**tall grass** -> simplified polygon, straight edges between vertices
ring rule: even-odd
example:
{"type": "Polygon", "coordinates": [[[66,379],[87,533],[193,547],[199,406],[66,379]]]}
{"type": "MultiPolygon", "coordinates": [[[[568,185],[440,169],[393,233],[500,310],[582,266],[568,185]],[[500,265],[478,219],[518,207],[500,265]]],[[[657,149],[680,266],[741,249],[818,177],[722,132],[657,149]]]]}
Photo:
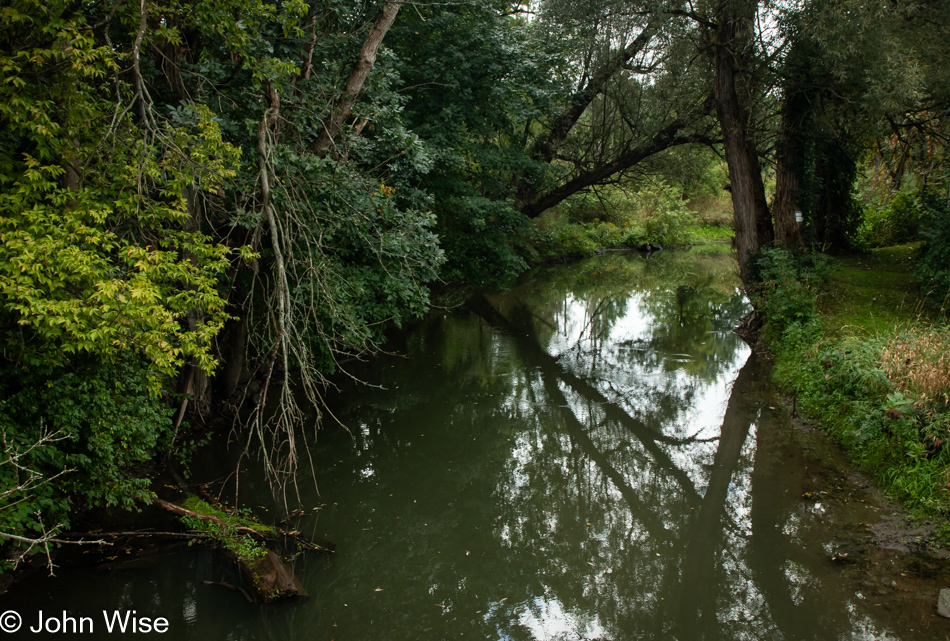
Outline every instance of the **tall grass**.
{"type": "Polygon", "coordinates": [[[895,388],[905,395],[915,398],[920,405],[927,407],[950,406],[950,327],[931,325],[912,326],[895,331],[889,338],[881,352],[881,363],[890,380],[894,381],[895,388]]]}

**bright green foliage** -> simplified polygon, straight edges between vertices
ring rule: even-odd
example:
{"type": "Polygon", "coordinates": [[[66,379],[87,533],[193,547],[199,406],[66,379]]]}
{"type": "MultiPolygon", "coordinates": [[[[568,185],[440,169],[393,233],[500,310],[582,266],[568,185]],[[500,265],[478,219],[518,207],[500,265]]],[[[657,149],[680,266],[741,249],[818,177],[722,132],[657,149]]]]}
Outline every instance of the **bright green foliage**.
{"type": "Polygon", "coordinates": [[[662,181],[652,181],[643,187],[634,197],[633,202],[643,223],[648,243],[655,245],[680,245],[689,242],[687,227],[695,221],[695,214],[689,210],[677,191],[662,181]]]}
{"type": "Polygon", "coordinates": [[[143,121],[127,101],[133,90],[120,73],[129,63],[128,51],[96,40],[85,16],[66,3],[20,0],[0,9],[0,341],[3,347],[0,476],[0,531],[40,534],[65,522],[65,509],[73,504],[129,506],[147,496],[146,481],[128,477],[129,467],[152,456],[171,424],[162,396],[162,384],[189,358],[206,371],[214,369],[211,340],[227,318],[217,284],[232,251],[197,231],[186,231],[192,217],[187,196],[217,191],[234,171],[238,150],[225,142],[209,108],[201,105],[181,106],[164,122],[143,121]]]}
{"type": "MultiPolygon", "coordinates": [[[[692,233],[697,214],[691,211],[676,189],[658,178],[647,182],[633,195],[622,189],[611,187],[600,189],[595,194],[581,193],[566,200],[564,204],[538,218],[520,249],[530,263],[536,263],[590,255],[602,249],[632,249],[678,246],[696,243],[698,234],[692,233]]],[[[731,236],[731,229],[726,229],[727,237],[731,236]]]]}
{"type": "Polygon", "coordinates": [[[237,527],[247,527],[265,534],[275,534],[275,528],[257,522],[248,513],[238,510],[235,514],[230,514],[209,504],[195,496],[191,496],[182,503],[182,507],[197,513],[215,517],[226,522],[222,524],[189,516],[179,517],[187,529],[209,533],[215,542],[231,552],[239,559],[247,563],[267,556],[267,547],[247,534],[242,534],[237,531],[237,527]]]}
{"type": "MultiPolygon", "coordinates": [[[[443,255],[433,231],[432,199],[415,184],[433,165],[418,137],[404,127],[398,75],[383,62],[354,113],[366,131],[343,130],[331,158],[317,157],[309,146],[336,102],[377,6],[358,2],[310,3],[299,0],[274,5],[254,0],[101,4],[17,0],[0,10],[0,338],[4,351],[2,383],[7,399],[0,428],[7,443],[0,496],[57,501],[55,510],[30,499],[19,502],[2,525],[11,533],[40,532],[61,522],[69,504],[122,504],[144,497],[144,483],[127,479],[129,467],[155,454],[170,441],[170,383],[185,362],[211,374],[218,355],[242,362],[214,343],[231,310],[239,310],[252,344],[236,348],[262,373],[296,368],[310,402],[319,403],[317,385],[342,356],[374,348],[387,326],[421,314],[428,306],[427,282],[436,278],[443,255]],[[32,514],[41,506],[48,520],[42,524],[32,514]]],[[[296,429],[301,413],[279,413],[282,429],[296,429]]],[[[280,385],[282,407],[296,403],[288,384],[280,385]]],[[[287,460],[291,453],[274,450],[276,459],[287,460]]]]}
{"type": "Polygon", "coordinates": [[[4,324],[20,328],[3,336],[8,356],[17,351],[22,366],[62,365],[74,353],[113,359],[129,349],[151,361],[157,374],[172,374],[186,357],[195,357],[205,370],[214,367],[207,346],[225,318],[216,286],[218,276],[227,266],[227,249],[198,234],[181,231],[188,216],[184,189],[217,189],[236,157],[234,149],[223,142],[207,108],[182,109],[179,123],[168,123],[152,136],[137,134],[129,111],[118,113],[103,81],[123,60],[106,46],[96,46],[80,16],[61,18],[56,4],[24,2],[4,9],[1,40],[11,47],[0,52],[4,81],[0,88],[0,117],[3,123],[0,151],[0,292],[4,324]],[[190,309],[201,309],[208,317],[192,330],[179,322],[190,309]]]}

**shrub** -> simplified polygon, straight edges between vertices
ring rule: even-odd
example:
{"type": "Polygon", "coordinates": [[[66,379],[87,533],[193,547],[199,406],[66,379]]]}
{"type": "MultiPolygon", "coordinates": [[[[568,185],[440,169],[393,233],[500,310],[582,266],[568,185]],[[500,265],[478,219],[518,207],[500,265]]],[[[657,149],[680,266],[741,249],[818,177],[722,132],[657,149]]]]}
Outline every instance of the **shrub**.
{"type": "Polygon", "coordinates": [[[675,189],[661,180],[656,180],[651,182],[637,193],[633,200],[646,233],[646,242],[658,246],[687,244],[691,238],[687,228],[695,222],[695,215],[688,208],[675,189]]]}
{"type": "Polygon", "coordinates": [[[776,341],[789,331],[800,338],[803,332],[809,335],[821,327],[817,304],[820,291],[819,286],[827,277],[831,270],[831,261],[826,255],[815,252],[795,253],[783,248],[765,248],[749,262],[749,294],[757,311],[764,315],[763,337],[770,341],[776,341]]]}
{"type": "Polygon", "coordinates": [[[916,240],[919,234],[922,219],[923,209],[914,194],[900,191],[886,207],[868,206],[864,208],[864,217],[856,233],[856,239],[859,246],[871,248],[890,246],[916,240]]]}
{"type": "Polygon", "coordinates": [[[130,357],[116,363],[76,363],[69,369],[58,369],[45,374],[10,371],[0,381],[0,486],[0,531],[27,537],[43,534],[68,525],[67,513],[71,508],[90,506],[119,506],[129,509],[149,497],[148,480],[129,473],[132,467],[151,458],[171,438],[172,412],[156,393],[146,374],[148,365],[140,359],[130,357]]]}
{"type": "Polygon", "coordinates": [[[691,199],[688,205],[691,210],[696,212],[696,219],[698,224],[719,227],[732,227],[734,223],[734,216],[732,207],[731,196],[727,191],[716,195],[708,195],[691,199]]]}
{"type": "Polygon", "coordinates": [[[947,302],[950,297],[950,207],[945,199],[926,195],[921,198],[922,220],[923,220],[921,237],[925,241],[917,258],[915,274],[920,280],[922,295],[932,303],[945,311],[947,302]]]}

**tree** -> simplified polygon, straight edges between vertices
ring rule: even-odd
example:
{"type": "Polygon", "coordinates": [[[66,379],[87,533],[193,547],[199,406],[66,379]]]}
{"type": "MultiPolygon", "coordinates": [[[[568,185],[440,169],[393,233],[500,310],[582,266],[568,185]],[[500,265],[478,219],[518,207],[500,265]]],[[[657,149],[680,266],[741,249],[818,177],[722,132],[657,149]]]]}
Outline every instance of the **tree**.
{"type": "Polygon", "coordinates": [[[750,0],[721,0],[715,5],[714,22],[709,28],[714,69],[714,93],[726,160],[728,165],[734,214],[736,245],[740,274],[745,280],[748,270],[747,261],[763,246],[770,244],[774,237],[754,135],[750,128],[751,107],[748,103],[755,90],[748,72],[753,55],[754,29],[753,25],[758,3],[750,0]]]}
{"type": "MultiPolygon", "coordinates": [[[[374,85],[375,97],[358,102],[355,93],[367,94],[373,57],[400,4],[286,2],[278,6],[245,1],[98,4],[18,0],[0,10],[0,122],[0,330],[4,344],[0,413],[3,447],[0,462],[0,530],[21,541],[48,541],[75,504],[131,505],[148,495],[147,480],[129,475],[129,467],[181,442],[186,407],[197,423],[213,389],[240,393],[239,383],[260,378],[264,396],[246,433],[248,447],[257,439],[265,451],[265,468],[277,485],[294,477],[307,401],[319,412],[323,383],[339,357],[374,349],[386,323],[398,323],[427,309],[427,288],[442,260],[425,193],[393,188],[394,166],[379,156],[387,144],[413,145],[414,137],[399,126],[400,102],[383,75],[374,85]],[[220,384],[207,384],[219,361],[226,363],[220,384]],[[277,395],[277,413],[263,414],[266,398],[277,395]],[[345,125],[353,113],[363,127],[345,125]],[[295,369],[303,390],[292,388],[295,369]]],[[[424,166],[425,158],[402,151],[402,162],[424,166]]]]}
{"type": "Polygon", "coordinates": [[[553,37],[564,42],[564,62],[556,71],[561,74],[560,83],[569,90],[552,116],[527,125],[526,148],[529,155],[545,170],[521,175],[516,198],[516,209],[532,218],[578,192],[618,178],[659,153],[681,145],[714,143],[713,122],[707,117],[711,111],[710,88],[703,76],[703,68],[692,60],[689,43],[691,26],[676,2],[646,2],[628,3],[600,0],[578,4],[553,0],[541,4],[540,38],[553,37]]]}
{"type": "MultiPolygon", "coordinates": [[[[0,412],[0,434],[2,438],[0,531],[24,539],[42,540],[62,525],[72,495],[89,504],[127,504],[145,494],[145,482],[129,478],[124,468],[149,456],[172,427],[161,397],[164,382],[189,358],[205,371],[214,369],[213,337],[227,317],[217,285],[232,253],[229,248],[184,225],[191,215],[185,191],[215,192],[234,171],[237,149],[225,142],[209,110],[200,105],[183,106],[162,122],[152,119],[145,90],[137,81],[140,39],[134,26],[125,32],[130,47],[122,49],[93,38],[88,17],[71,3],[21,0],[4,7],[0,24],[0,123],[0,339],[4,343],[0,412]],[[119,71],[131,61],[133,80],[121,79],[119,71]],[[195,309],[201,317],[190,326],[182,321],[195,309]]],[[[139,25],[145,20],[132,9],[124,15],[109,14],[108,18],[139,25]]]]}

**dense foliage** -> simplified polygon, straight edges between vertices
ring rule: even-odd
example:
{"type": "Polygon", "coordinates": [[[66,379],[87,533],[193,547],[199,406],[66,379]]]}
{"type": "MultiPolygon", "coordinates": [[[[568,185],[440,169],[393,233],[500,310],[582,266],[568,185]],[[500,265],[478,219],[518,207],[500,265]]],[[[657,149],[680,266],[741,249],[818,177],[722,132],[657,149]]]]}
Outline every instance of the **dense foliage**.
{"type": "Polygon", "coordinates": [[[149,494],[137,466],[186,442],[215,402],[244,409],[243,446],[260,450],[268,478],[279,486],[293,482],[315,418],[319,424],[325,381],[344,359],[376,351],[388,328],[419,316],[429,307],[429,284],[442,281],[504,287],[530,263],[614,248],[669,246],[688,242],[694,221],[718,230],[731,220],[741,273],[775,337],[804,332],[817,316],[813,291],[825,263],[770,246],[809,246],[831,251],[925,237],[919,276],[937,303],[948,295],[948,213],[938,196],[947,190],[947,7],[929,0],[872,4],[852,0],[683,2],[664,0],[418,2],[347,0],[285,2],[173,0],[121,3],[12,0],[0,8],[0,502],[0,534],[30,547],[48,543],[76,506],[131,505],[149,494]],[[878,195],[871,205],[856,185],[872,185],[878,195]]]}
{"type": "Polygon", "coordinates": [[[916,276],[920,279],[922,294],[945,315],[950,299],[950,199],[946,200],[941,197],[925,196],[920,207],[923,211],[921,217],[923,245],[917,260],[916,276]]]}

